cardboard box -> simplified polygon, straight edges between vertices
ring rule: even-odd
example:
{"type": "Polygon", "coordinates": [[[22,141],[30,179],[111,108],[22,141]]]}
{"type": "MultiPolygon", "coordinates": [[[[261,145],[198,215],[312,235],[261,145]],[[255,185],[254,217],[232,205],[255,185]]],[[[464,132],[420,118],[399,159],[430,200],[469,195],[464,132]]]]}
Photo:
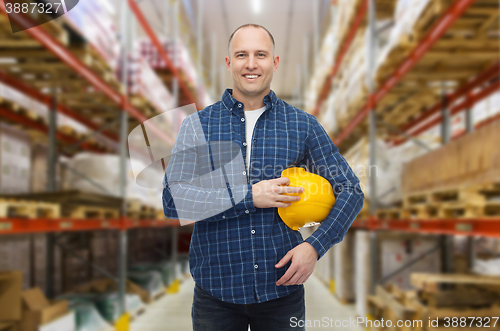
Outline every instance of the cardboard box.
{"type": "Polygon", "coordinates": [[[14,323],[0,322],[0,331],[18,331],[18,329],[16,323],[14,323]]]}
{"type": "Polygon", "coordinates": [[[13,322],[21,320],[21,301],[22,279],[22,273],[19,271],[11,271],[7,272],[0,272],[0,322],[13,322]]]}
{"type": "Polygon", "coordinates": [[[45,325],[41,326],[37,331],[76,331],[76,318],[75,313],[72,311],[54,321],[45,325]]]}
{"type": "Polygon", "coordinates": [[[23,313],[22,321],[20,324],[20,331],[38,331],[40,326],[50,323],[65,315],[68,311],[68,302],[64,300],[50,304],[47,299],[39,288],[33,288],[22,293],[23,313]]]}
{"type": "MultiPolygon", "coordinates": [[[[91,292],[98,293],[114,292],[118,290],[118,287],[115,281],[111,279],[97,279],[85,284],[81,285],[77,287],[72,290],[73,292],[82,293],[87,293],[91,292]]],[[[130,294],[137,294],[141,299],[145,303],[151,303],[152,299],[148,291],[144,290],[139,286],[127,279],[126,292],[130,294]]]]}

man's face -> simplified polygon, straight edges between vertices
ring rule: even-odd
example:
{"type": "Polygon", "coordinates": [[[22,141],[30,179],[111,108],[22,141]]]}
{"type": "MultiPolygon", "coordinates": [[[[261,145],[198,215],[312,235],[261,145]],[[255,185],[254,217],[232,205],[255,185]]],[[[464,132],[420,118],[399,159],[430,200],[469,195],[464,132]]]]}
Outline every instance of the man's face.
{"type": "Polygon", "coordinates": [[[273,73],[277,70],[279,62],[279,56],[273,56],[273,44],[265,29],[250,27],[239,29],[234,35],[231,44],[230,53],[230,57],[226,57],[226,63],[227,69],[231,72],[233,81],[233,88],[238,90],[242,94],[249,97],[258,96],[270,89],[273,73]]]}

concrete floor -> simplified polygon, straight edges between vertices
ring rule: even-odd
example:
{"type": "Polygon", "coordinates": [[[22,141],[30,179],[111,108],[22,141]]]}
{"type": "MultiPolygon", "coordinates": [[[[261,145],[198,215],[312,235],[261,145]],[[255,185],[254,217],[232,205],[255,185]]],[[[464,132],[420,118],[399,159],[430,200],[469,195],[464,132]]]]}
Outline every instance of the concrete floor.
{"type": "MultiPolygon", "coordinates": [[[[148,306],[145,312],[134,320],[131,325],[131,331],[183,331],[192,330],[191,317],[191,309],[194,285],[192,278],[190,277],[183,280],[178,293],[170,295],[166,295],[157,301],[148,306]]],[[[318,279],[313,274],[305,284],[306,302],[306,323],[308,320],[311,327],[306,327],[307,331],[324,330],[344,330],[363,331],[363,327],[335,327],[335,321],[340,326],[343,320],[345,326],[350,319],[356,319],[355,309],[354,305],[343,305],[330,293],[323,283],[318,279]]]]}

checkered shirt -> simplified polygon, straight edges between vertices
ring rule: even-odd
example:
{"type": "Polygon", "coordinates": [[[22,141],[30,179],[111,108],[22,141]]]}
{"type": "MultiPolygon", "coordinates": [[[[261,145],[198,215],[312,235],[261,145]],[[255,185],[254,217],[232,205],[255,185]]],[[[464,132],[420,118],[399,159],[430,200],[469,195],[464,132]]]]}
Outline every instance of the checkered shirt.
{"type": "MultiPolygon", "coordinates": [[[[195,222],[189,252],[190,271],[196,284],[220,300],[240,304],[260,303],[288,295],[300,285],[276,286],[276,282],[284,275],[291,262],[278,269],[274,266],[290,250],[305,241],[300,232],[290,229],[280,218],[276,208],[256,208],[253,203],[251,184],[280,177],[282,170],[291,167],[303,167],[327,179],[333,187],[336,201],[328,216],[306,241],[316,249],[320,258],[334,245],[341,242],[349,228],[363,206],[364,196],[359,184],[359,180],[315,117],[284,102],[272,91],[263,99],[266,109],[256,123],[253,133],[249,172],[243,172],[245,185],[241,199],[235,199],[241,188],[226,188],[232,204],[224,211],[195,222]]],[[[246,141],[243,104],[232,97],[232,89],[227,89],[223,95],[222,100],[186,118],[183,122],[173,150],[174,156],[180,145],[195,134],[204,136],[207,142],[222,141],[233,142],[241,149],[242,157],[246,159],[246,141]],[[201,123],[202,132],[193,133],[194,121],[201,123]]],[[[179,218],[180,212],[176,208],[171,190],[174,183],[168,182],[167,173],[181,173],[196,166],[183,157],[171,157],[163,183],[163,207],[166,218],[179,218]]],[[[217,202],[209,189],[190,186],[183,190],[182,194],[208,209],[217,202]]]]}

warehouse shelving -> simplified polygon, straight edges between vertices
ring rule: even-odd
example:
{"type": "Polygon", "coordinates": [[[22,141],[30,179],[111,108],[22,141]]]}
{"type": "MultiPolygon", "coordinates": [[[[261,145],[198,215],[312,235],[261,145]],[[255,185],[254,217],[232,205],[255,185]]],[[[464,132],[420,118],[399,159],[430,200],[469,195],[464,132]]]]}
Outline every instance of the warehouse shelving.
{"type": "MultiPolygon", "coordinates": [[[[369,165],[376,164],[375,141],[377,132],[395,132],[384,136],[386,142],[393,146],[400,144],[442,122],[446,123],[451,116],[461,111],[469,111],[475,103],[492,94],[500,88],[499,77],[498,44],[491,44],[493,51],[481,56],[485,60],[466,76],[460,71],[460,83],[450,92],[437,93],[434,102],[409,118],[404,117],[405,107],[401,107],[402,116],[398,118],[399,122],[388,120],[379,121],[382,116],[378,116],[381,110],[388,108],[387,100],[382,108],[380,104],[384,97],[390,96],[395,104],[401,99],[413,100],[411,91],[398,91],[398,83],[402,82],[405,76],[418,70],[420,61],[426,54],[444,56],[431,51],[434,44],[446,44],[442,37],[474,4],[476,0],[455,0],[430,28],[423,38],[415,44],[411,52],[402,56],[395,69],[382,81],[373,74],[369,74],[368,95],[363,105],[340,131],[331,135],[333,142],[344,152],[354,145],[360,138],[368,133],[369,139],[369,165]],[[443,107],[453,104],[448,111],[448,118],[444,118],[443,107]],[[369,115],[368,123],[362,121],[369,115]],[[379,88],[374,88],[377,81],[379,88]]],[[[378,282],[379,267],[376,262],[379,258],[379,234],[390,232],[402,234],[430,234],[438,236],[442,254],[442,271],[450,273],[452,256],[451,237],[456,235],[468,237],[468,265],[471,266],[475,257],[473,241],[475,236],[500,238],[500,217],[494,216],[486,218],[392,218],[382,219],[377,216],[378,206],[375,180],[370,176],[370,195],[366,196],[371,212],[359,216],[352,224],[352,229],[369,231],[365,236],[367,249],[368,292],[373,293],[378,282]]],[[[374,21],[376,0],[363,0],[359,7],[343,42],[339,45],[330,74],[321,89],[312,114],[319,115],[323,104],[327,99],[334,81],[349,49],[353,45],[354,36],[364,28],[364,20],[368,21],[368,32],[371,38],[371,45],[368,50],[371,57],[375,56],[374,46],[375,26],[374,21]]],[[[497,115],[475,124],[476,129],[500,117],[497,115]]],[[[335,291],[333,275],[329,273],[331,291],[335,291]]],[[[398,273],[416,262],[413,260],[398,269],[398,273]]],[[[462,131],[449,138],[454,139],[467,133],[462,131]]],[[[373,70],[373,62],[368,61],[368,73],[373,70]]],[[[475,129],[468,120],[468,130],[475,129]]],[[[439,77],[439,70],[435,70],[434,77],[439,77]]],[[[485,43],[477,41],[478,48],[485,43]]],[[[443,136],[443,143],[448,140],[443,136]]]]}
{"type": "Polygon", "coordinates": [[[343,143],[356,127],[358,127],[372,109],[385,97],[422,58],[426,53],[439,39],[454,22],[473,4],[475,0],[459,0],[454,2],[418,45],[413,50],[409,55],[385,81],[379,88],[379,89],[370,96],[368,101],[358,112],[355,116],[336,138],[334,141],[338,146],[343,143]]]}
{"type": "MultiPolygon", "coordinates": [[[[35,88],[26,84],[0,70],[0,77],[5,84],[22,91],[30,97],[48,106],[52,113],[56,111],[66,115],[90,128],[119,143],[121,154],[121,164],[125,162],[124,148],[128,131],[126,124],[141,124],[149,118],[132,105],[121,87],[107,81],[95,72],[75,54],[68,50],[63,42],[64,38],[56,38],[40,26],[25,29],[24,33],[30,36],[33,45],[42,44],[41,52],[48,51],[61,65],[66,66],[81,79],[105,96],[106,100],[103,107],[109,109],[117,115],[121,114],[121,125],[116,125],[115,130],[102,123],[98,124],[88,118],[96,117],[96,113],[78,113],[63,103],[68,100],[68,96],[61,95],[62,102],[40,92],[35,88]],[[125,113],[131,114],[134,122],[130,123],[125,113]]],[[[108,230],[120,231],[120,266],[119,270],[121,306],[124,314],[124,296],[125,283],[127,230],[139,228],[172,228],[172,243],[173,253],[172,260],[176,262],[177,238],[177,229],[180,225],[178,220],[161,219],[157,220],[138,220],[126,218],[125,207],[122,207],[122,216],[118,219],[47,219],[40,218],[28,219],[4,218],[0,220],[0,235],[31,233],[63,233],[77,231],[108,230]]],[[[71,144],[80,143],[76,138],[59,132],[51,137],[50,132],[54,132],[54,121],[49,121],[48,125],[42,124],[5,109],[0,109],[1,114],[15,123],[49,134],[49,147],[55,148],[55,139],[71,144]]],[[[169,63],[169,69],[175,77],[189,102],[196,103],[195,99],[185,85],[179,73],[163,50],[160,46],[160,52],[165,62],[169,63]]],[[[153,42],[159,47],[158,40],[142,15],[135,2],[129,1],[128,6],[132,9],[153,42]]],[[[23,15],[14,15],[10,17],[18,26],[27,28],[31,26],[30,18],[23,15]]],[[[52,296],[51,281],[51,265],[53,268],[53,252],[47,257],[48,283],[48,295],[52,296]]],[[[169,144],[173,146],[173,139],[157,128],[152,127],[156,134],[169,144]]],[[[86,142],[81,142],[83,149],[101,152],[106,151],[101,148],[87,146],[86,142]]],[[[54,237],[49,236],[48,249],[53,249],[55,244],[54,237]]],[[[4,4],[0,4],[0,15],[7,15],[4,4]]],[[[127,316],[123,314],[119,322],[127,324],[127,316]]],[[[107,117],[102,117],[102,122],[106,121],[107,117]]],[[[175,290],[177,280],[172,286],[175,290]]]]}
{"type": "MultiPolygon", "coordinates": [[[[466,10],[473,4],[475,0],[456,0],[409,55],[377,90],[370,96],[368,101],[343,130],[333,139],[335,144],[341,148],[346,146],[342,144],[347,138],[381,99],[390,92],[417,63],[426,53],[466,10]]],[[[451,114],[468,109],[471,105],[494,92],[500,87],[498,80],[494,80],[486,87],[477,92],[476,90],[498,76],[499,63],[497,62],[446,97],[447,102],[450,103],[462,97],[467,96],[463,101],[451,109],[451,114]]],[[[432,220],[435,224],[431,225],[431,221],[410,221],[412,220],[383,221],[371,216],[371,220],[356,221],[353,226],[375,229],[386,229],[420,231],[425,232],[427,227],[436,233],[442,225],[442,234],[447,233],[456,226],[460,229],[460,225],[470,220],[450,220],[443,223],[437,220],[432,220]]],[[[339,52],[330,75],[322,89],[314,112],[317,113],[326,98],[332,82],[357,31],[361,28],[363,20],[367,14],[370,0],[362,2],[343,44],[339,48],[339,52]]],[[[440,111],[442,107],[442,102],[438,102],[415,119],[401,126],[400,130],[415,135],[441,122],[441,118],[437,117],[423,126],[420,125],[431,116],[440,111]],[[415,132],[410,131],[418,126],[415,132]]],[[[494,230],[500,220],[490,219],[481,221],[492,227],[492,233],[498,237],[498,233],[494,230]]],[[[462,232],[472,234],[485,233],[485,228],[476,221],[479,230],[475,231],[476,227],[462,232]]]]}

